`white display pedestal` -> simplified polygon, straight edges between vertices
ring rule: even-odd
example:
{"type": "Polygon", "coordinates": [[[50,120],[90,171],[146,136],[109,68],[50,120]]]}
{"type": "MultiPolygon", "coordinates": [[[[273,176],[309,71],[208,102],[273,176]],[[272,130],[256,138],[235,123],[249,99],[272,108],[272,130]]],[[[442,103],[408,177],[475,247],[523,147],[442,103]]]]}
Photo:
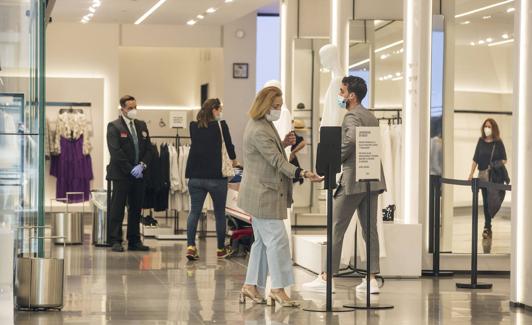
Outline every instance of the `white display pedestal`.
{"type": "MultiPolygon", "coordinates": [[[[394,277],[409,278],[421,276],[422,255],[422,230],[421,225],[399,224],[390,224],[384,223],[384,231],[387,257],[380,259],[381,275],[385,277],[394,277]]],[[[298,265],[311,271],[318,274],[325,270],[326,252],[326,236],[306,235],[293,235],[294,249],[294,262],[298,265]]],[[[365,265],[359,260],[357,264],[358,268],[364,269],[365,265]]]]}

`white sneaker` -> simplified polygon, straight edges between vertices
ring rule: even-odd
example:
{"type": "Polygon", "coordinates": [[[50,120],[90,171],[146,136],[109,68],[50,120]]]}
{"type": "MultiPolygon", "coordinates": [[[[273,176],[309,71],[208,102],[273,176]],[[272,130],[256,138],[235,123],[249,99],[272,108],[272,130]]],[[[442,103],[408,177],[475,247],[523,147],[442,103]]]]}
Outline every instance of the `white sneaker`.
{"type": "MultiPolygon", "coordinates": [[[[376,279],[372,279],[370,282],[370,294],[379,294],[380,292],[376,279]]],[[[367,282],[365,277],[362,281],[362,283],[356,287],[356,292],[363,292],[365,293],[367,289],[367,282]]]]}
{"type": "MultiPolygon", "coordinates": [[[[302,288],[308,291],[314,291],[326,293],[326,286],[327,282],[323,279],[322,275],[318,275],[318,277],[314,280],[310,282],[304,283],[302,286],[302,288]]],[[[333,282],[333,292],[334,290],[334,280],[333,282]]]]}

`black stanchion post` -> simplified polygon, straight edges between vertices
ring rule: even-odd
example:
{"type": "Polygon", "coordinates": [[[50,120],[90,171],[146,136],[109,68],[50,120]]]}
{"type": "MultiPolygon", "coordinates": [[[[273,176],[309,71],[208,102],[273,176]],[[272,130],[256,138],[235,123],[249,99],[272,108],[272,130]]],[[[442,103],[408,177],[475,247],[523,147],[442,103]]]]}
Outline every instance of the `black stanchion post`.
{"type": "Polygon", "coordinates": [[[333,276],[332,267],[332,254],[333,218],[333,192],[336,187],[336,173],[340,171],[341,161],[340,157],[341,127],[320,127],[320,142],[317,149],[317,155],[316,170],[318,174],[325,175],[325,179],[324,186],[327,191],[327,246],[326,269],[327,274],[326,289],[326,303],[324,307],[311,308],[305,308],[302,310],[313,312],[350,312],[354,309],[332,307],[332,280],[333,276]]]}
{"type": "Polygon", "coordinates": [[[441,216],[441,197],[442,177],[438,175],[430,175],[430,194],[429,229],[429,253],[433,254],[432,270],[422,271],[423,276],[451,276],[455,273],[447,271],[444,272],[440,271],[440,252],[441,250],[440,245],[441,237],[440,239],[441,216]]]}
{"type": "Polygon", "coordinates": [[[371,194],[371,181],[380,181],[378,180],[363,180],[366,184],[366,198],[367,202],[366,217],[366,233],[367,231],[366,240],[366,300],[365,304],[348,304],[343,306],[347,308],[370,310],[375,310],[390,309],[395,308],[391,305],[377,304],[371,304],[371,298],[370,300],[371,290],[370,280],[371,270],[371,215],[371,205],[372,201],[371,194]]]}
{"type": "Polygon", "coordinates": [[[108,229],[111,218],[111,211],[110,206],[111,208],[112,192],[112,182],[111,180],[107,180],[107,193],[106,212],[106,216],[107,220],[106,225],[107,230],[106,232],[107,236],[106,241],[108,245],[110,244],[109,231],[108,229]]]}
{"type": "Polygon", "coordinates": [[[457,288],[468,289],[492,289],[492,284],[484,283],[477,283],[477,273],[478,269],[477,262],[478,231],[478,207],[479,185],[479,178],[474,178],[471,185],[473,194],[472,205],[472,234],[471,267],[471,283],[456,283],[457,288]]]}

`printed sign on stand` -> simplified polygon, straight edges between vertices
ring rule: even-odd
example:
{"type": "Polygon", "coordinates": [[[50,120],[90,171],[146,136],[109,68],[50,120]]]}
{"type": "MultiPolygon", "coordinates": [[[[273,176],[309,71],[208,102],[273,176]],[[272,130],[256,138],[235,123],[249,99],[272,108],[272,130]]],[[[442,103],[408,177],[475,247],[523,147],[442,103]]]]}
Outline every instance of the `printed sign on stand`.
{"type": "Polygon", "coordinates": [[[356,150],[355,154],[356,160],[356,166],[355,173],[357,180],[380,180],[381,176],[381,159],[380,155],[381,151],[380,135],[380,131],[379,127],[356,127],[356,150]]]}
{"type": "Polygon", "coordinates": [[[187,126],[187,117],[188,111],[171,111],[170,114],[170,128],[186,128],[187,126]]]}

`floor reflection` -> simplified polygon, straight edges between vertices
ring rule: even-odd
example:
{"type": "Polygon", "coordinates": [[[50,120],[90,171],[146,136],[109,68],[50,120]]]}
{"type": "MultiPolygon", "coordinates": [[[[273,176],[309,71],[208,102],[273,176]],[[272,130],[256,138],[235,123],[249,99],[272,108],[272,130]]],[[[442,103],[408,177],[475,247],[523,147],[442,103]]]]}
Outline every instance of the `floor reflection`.
{"type": "MultiPolygon", "coordinates": [[[[238,304],[239,291],[245,277],[246,261],[240,258],[221,260],[216,259],[216,239],[210,238],[199,243],[201,260],[189,263],[184,255],[186,242],[158,242],[154,240],[145,241],[155,249],[148,253],[135,252],[115,253],[88,245],[89,240],[82,246],[69,246],[65,248],[66,268],[64,301],[65,305],[62,312],[15,312],[15,324],[158,324],[232,324],[259,325],[300,324],[304,325],[325,324],[514,324],[532,324],[532,314],[510,308],[508,299],[510,282],[508,278],[494,277],[481,281],[493,283],[493,289],[488,291],[456,290],[455,283],[466,278],[415,279],[387,280],[380,296],[372,296],[372,301],[394,305],[395,309],[383,311],[357,311],[330,315],[280,307],[274,308],[249,302],[245,305],[238,304]]],[[[316,277],[308,271],[296,267],[295,271],[296,285],[290,294],[304,305],[322,305],[325,301],[323,294],[301,291],[301,284],[316,277]]],[[[364,301],[365,297],[356,295],[353,288],[361,281],[355,278],[337,278],[333,304],[339,306],[357,301],[364,301]]]]}

